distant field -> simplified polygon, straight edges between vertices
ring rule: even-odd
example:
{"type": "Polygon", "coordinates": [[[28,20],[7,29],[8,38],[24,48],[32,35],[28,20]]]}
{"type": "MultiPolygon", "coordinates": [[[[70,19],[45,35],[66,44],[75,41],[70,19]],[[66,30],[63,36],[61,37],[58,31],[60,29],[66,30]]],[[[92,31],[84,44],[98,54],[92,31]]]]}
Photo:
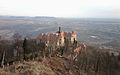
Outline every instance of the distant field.
{"type": "Polygon", "coordinates": [[[118,45],[120,41],[119,39],[120,37],[120,19],[71,19],[61,18],[45,17],[0,17],[0,36],[3,36],[7,38],[5,39],[9,39],[13,34],[17,32],[21,34],[23,36],[30,36],[34,37],[38,35],[39,33],[46,32],[55,32],[57,31],[59,26],[63,27],[62,28],[62,31],[76,31],[78,33],[78,37],[79,41],[83,41],[90,44],[98,45],[102,46],[103,45],[105,46],[119,48],[120,46],[118,45]],[[116,42],[117,39],[117,44],[116,42]]]}

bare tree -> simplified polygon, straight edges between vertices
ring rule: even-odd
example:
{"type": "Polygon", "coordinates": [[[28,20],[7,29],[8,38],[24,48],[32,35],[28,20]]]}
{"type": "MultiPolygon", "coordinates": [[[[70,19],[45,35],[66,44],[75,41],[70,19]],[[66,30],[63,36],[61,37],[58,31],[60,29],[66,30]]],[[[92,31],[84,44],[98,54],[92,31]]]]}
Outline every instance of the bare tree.
{"type": "Polygon", "coordinates": [[[4,50],[2,57],[1,65],[3,69],[4,68],[4,64],[5,58],[5,52],[4,50]]]}
{"type": "Polygon", "coordinates": [[[22,37],[19,33],[15,33],[13,36],[14,46],[14,50],[17,50],[15,51],[17,55],[16,58],[16,60],[20,60],[20,54],[21,50],[20,52],[22,46],[21,39],[22,41],[22,37]]]}

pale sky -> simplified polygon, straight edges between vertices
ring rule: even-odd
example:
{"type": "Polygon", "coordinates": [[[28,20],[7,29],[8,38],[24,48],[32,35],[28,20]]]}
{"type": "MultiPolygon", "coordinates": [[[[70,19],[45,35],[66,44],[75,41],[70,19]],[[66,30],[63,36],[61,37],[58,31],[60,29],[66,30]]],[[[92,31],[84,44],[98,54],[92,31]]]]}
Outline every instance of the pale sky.
{"type": "Polygon", "coordinates": [[[120,0],[0,0],[0,15],[4,15],[19,16],[45,16],[62,17],[75,17],[82,18],[86,17],[97,18],[120,18],[120,0]]]}

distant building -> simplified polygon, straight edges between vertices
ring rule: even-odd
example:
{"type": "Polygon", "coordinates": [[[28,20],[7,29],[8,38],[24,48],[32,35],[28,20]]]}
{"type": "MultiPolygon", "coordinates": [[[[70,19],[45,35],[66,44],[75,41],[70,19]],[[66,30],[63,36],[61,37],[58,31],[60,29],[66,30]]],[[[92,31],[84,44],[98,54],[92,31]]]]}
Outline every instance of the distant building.
{"type": "Polygon", "coordinates": [[[47,44],[48,45],[53,45],[60,46],[64,46],[65,44],[65,40],[68,40],[72,43],[74,43],[74,41],[77,41],[77,36],[76,32],[72,31],[73,32],[65,32],[61,31],[61,27],[59,27],[59,31],[58,31],[55,33],[40,33],[38,37],[37,36],[37,40],[40,40],[38,41],[43,42],[47,44]]]}

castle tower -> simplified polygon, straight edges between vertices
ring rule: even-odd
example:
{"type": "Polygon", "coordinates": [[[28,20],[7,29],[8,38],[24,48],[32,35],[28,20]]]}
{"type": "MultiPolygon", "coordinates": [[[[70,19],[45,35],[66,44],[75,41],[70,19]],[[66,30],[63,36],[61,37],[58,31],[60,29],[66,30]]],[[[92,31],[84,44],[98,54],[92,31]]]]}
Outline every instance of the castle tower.
{"type": "Polygon", "coordinates": [[[58,30],[59,34],[61,31],[61,27],[59,27],[59,32],[58,30]]]}

